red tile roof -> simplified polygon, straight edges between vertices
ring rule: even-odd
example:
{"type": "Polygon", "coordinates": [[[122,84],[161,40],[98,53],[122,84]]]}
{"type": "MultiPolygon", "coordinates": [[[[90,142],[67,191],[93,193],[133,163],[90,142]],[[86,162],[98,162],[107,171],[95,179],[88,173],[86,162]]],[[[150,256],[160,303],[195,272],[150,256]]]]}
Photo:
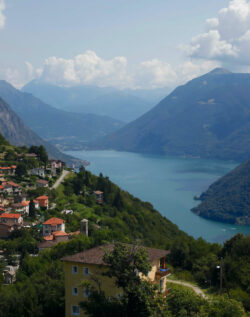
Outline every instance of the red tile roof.
{"type": "Polygon", "coordinates": [[[53,217],[49,219],[42,224],[45,225],[56,225],[66,223],[64,222],[66,221],[59,218],[53,217]]]}
{"type": "Polygon", "coordinates": [[[62,231],[56,231],[51,234],[54,236],[68,236],[68,234],[66,232],[62,231]]]}
{"type": "Polygon", "coordinates": [[[0,218],[7,218],[14,219],[18,219],[22,216],[19,214],[8,213],[4,213],[0,215],[0,218]]]}
{"type": "MultiPolygon", "coordinates": [[[[99,246],[76,254],[75,255],[63,257],[61,260],[63,261],[70,262],[86,263],[87,264],[106,265],[103,261],[103,257],[106,251],[111,253],[114,247],[114,244],[109,244],[107,245],[99,246]]],[[[170,251],[151,248],[145,248],[148,254],[149,261],[150,263],[154,261],[164,257],[168,254],[170,253],[170,251]]],[[[130,245],[126,245],[129,249],[129,247],[133,248],[134,246],[130,245]]]]}
{"type": "Polygon", "coordinates": [[[13,187],[21,187],[19,185],[11,181],[8,181],[7,184],[11,185],[13,187]]]}
{"type": "Polygon", "coordinates": [[[30,203],[30,201],[23,201],[25,202],[21,202],[22,206],[28,206],[30,203]]]}
{"type": "Polygon", "coordinates": [[[50,236],[44,236],[44,240],[48,241],[52,241],[54,239],[53,235],[48,235],[50,236]]]}
{"type": "Polygon", "coordinates": [[[48,199],[48,196],[47,196],[43,195],[45,196],[40,196],[35,199],[39,201],[40,200],[44,200],[48,199]]]}

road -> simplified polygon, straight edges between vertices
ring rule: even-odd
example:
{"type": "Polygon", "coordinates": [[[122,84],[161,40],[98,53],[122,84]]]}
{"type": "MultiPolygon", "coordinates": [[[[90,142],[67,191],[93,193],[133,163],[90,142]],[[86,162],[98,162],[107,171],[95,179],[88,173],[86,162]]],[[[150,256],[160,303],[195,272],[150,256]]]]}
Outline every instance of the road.
{"type": "Polygon", "coordinates": [[[167,284],[170,283],[172,283],[182,285],[190,288],[194,290],[194,291],[197,295],[201,295],[203,298],[207,299],[207,297],[203,291],[198,287],[191,284],[191,283],[175,280],[173,280],[167,279],[167,284]]]}
{"type": "Polygon", "coordinates": [[[63,170],[61,175],[57,181],[56,181],[52,187],[52,189],[56,189],[63,181],[64,179],[70,172],[66,170],[63,170]]]}

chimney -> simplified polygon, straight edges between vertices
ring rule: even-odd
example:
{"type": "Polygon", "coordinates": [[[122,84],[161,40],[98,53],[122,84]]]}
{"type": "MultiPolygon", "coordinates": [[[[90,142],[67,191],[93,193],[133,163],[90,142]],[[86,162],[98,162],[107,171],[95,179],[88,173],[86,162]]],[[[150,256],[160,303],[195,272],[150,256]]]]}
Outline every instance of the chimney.
{"type": "Polygon", "coordinates": [[[80,223],[80,232],[85,235],[88,236],[88,220],[86,219],[82,219],[80,223]]]}

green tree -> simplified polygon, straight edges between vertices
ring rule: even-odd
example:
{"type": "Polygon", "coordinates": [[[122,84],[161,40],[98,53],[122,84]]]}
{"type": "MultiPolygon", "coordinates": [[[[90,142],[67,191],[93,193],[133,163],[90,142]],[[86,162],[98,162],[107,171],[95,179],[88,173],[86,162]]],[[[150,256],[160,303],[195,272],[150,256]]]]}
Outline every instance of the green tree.
{"type": "Polygon", "coordinates": [[[22,177],[26,175],[27,175],[27,168],[25,164],[24,163],[20,163],[20,165],[19,163],[16,169],[16,175],[21,178],[22,177]]]}
{"type": "Polygon", "coordinates": [[[30,200],[29,209],[29,217],[34,218],[36,217],[36,210],[35,205],[33,199],[30,200]]]}
{"type": "Polygon", "coordinates": [[[168,316],[167,309],[162,296],[155,286],[140,277],[140,275],[146,276],[151,269],[146,251],[143,247],[124,245],[117,242],[112,252],[107,252],[104,256],[103,260],[107,265],[108,269],[105,275],[111,278],[114,278],[116,286],[121,289],[122,297],[119,299],[112,297],[107,298],[101,288],[98,289],[90,288],[90,295],[89,300],[81,303],[81,307],[91,316],[100,316],[104,317],[109,316],[135,317],[160,316],[168,316]]]}

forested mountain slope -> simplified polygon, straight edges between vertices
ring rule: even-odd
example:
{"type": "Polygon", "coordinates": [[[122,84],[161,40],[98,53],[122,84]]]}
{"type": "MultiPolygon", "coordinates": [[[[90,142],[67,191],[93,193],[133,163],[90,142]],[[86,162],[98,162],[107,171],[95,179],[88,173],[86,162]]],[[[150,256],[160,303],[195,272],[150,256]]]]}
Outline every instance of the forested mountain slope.
{"type": "Polygon", "coordinates": [[[18,90],[5,81],[0,81],[0,95],[12,108],[20,117],[28,127],[35,131],[41,137],[55,144],[63,146],[79,146],[83,145],[87,142],[103,136],[114,131],[122,126],[122,122],[106,116],[102,116],[91,114],[82,114],[63,111],[52,107],[29,93],[25,93],[18,90]]]}
{"type": "Polygon", "coordinates": [[[141,117],[117,131],[106,137],[99,142],[95,142],[92,147],[136,152],[168,155],[191,156],[196,156],[210,158],[244,160],[250,158],[250,74],[237,74],[231,73],[223,69],[217,69],[205,75],[190,81],[186,84],[177,88],[154,108],[141,117]]]}
{"type": "Polygon", "coordinates": [[[230,223],[245,224],[250,225],[250,160],[249,159],[211,185],[205,193],[200,196],[201,201],[202,201],[200,205],[192,209],[196,214],[206,218],[230,223]]]}

